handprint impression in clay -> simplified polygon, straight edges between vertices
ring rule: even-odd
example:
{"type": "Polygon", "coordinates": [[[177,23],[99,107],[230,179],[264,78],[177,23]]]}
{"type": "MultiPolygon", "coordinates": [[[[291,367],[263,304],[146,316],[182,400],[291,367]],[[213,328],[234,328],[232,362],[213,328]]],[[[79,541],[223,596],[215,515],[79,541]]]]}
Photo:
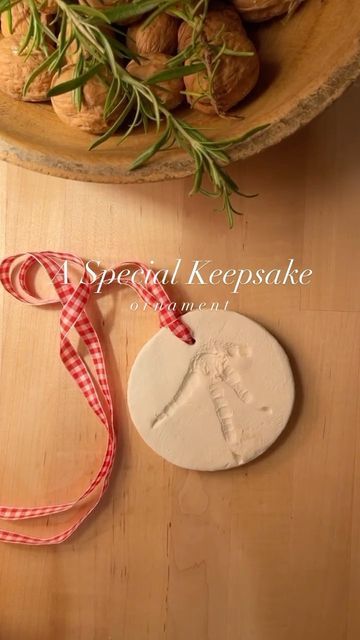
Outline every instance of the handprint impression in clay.
{"type": "MultiPolygon", "coordinates": [[[[177,409],[191,398],[194,388],[194,376],[201,376],[206,382],[210,397],[220,424],[223,436],[232,453],[236,455],[241,453],[241,441],[245,431],[239,426],[235,425],[233,410],[225,395],[225,386],[229,387],[244,404],[254,405],[254,399],[250,391],[243,386],[241,375],[233,365],[236,359],[249,360],[251,356],[250,348],[245,345],[228,344],[220,345],[216,342],[212,342],[199,349],[191,362],[188,370],[176,394],[155,419],[152,425],[153,428],[159,427],[163,420],[174,415],[177,409]]],[[[254,407],[254,410],[272,414],[271,407],[254,407]]]]}

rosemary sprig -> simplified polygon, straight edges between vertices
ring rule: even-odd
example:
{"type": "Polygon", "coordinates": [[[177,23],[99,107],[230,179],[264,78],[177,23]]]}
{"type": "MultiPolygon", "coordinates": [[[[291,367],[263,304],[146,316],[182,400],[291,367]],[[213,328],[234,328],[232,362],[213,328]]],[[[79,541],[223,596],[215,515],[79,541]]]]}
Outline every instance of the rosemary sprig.
{"type": "MultiPolygon", "coordinates": [[[[157,84],[192,73],[206,71],[209,78],[208,98],[212,99],[212,81],[222,55],[250,55],[242,52],[229,51],[218,37],[216,44],[207,42],[203,30],[210,0],[135,0],[128,4],[122,4],[100,10],[84,4],[71,4],[65,0],[56,0],[58,6],[57,23],[59,28],[57,38],[41,20],[39,6],[35,0],[24,0],[29,8],[29,27],[20,49],[27,53],[39,48],[48,53],[46,58],[30,76],[24,88],[24,93],[38,74],[47,69],[53,72],[59,72],[66,62],[66,54],[71,46],[79,53],[72,80],[54,86],[49,93],[49,97],[72,91],[77,108],[81,109],[83,85],[96,75],[107,84],[108,90],[104,113],[105,118],[112,116],[113,122],[104,135],[97,138],[90,148],[94,149],[115,133],[126,123],[126,129],[121,133],[120,143],[136,128],[140,127],[146,132],[151,122],[158,132],[157,140],[132,163],[131,171],[143,165],[157,153],[176,145],[187,152],[194,164],[194,181],[191,193],[201,193],[214,198],[220,198],[230,226],[234,224],[234,215],[239,213],[232,202],[233,195],[246,196],[226,171],[225,167],[230,161],[229,151],[232,146],[241,142],[261,130],[263,125],[251,130],[240,139],[222,140],[211,140],[202,132],[177,115],[170,113],[154,94],[152,87],[157,84]],[[188,23],[192,32],[191,42],[184,50],[170,60],[167,69],[143,82],[130,75],[124,67],[134,56],[118,38],[116,29],[109,33],[114,21],[122,23],[132,17],[147,15],[147,23],[166,10],[188,23]],[[204,185],[205,175],[210,179],[212,189],[208,190],[204,185]],[[48,49],[48,42],[56,43],[55,51],[48,49]]],[[[11,9],[19,0],[0,0],[0,12],[11,9]]]]}
{"type": "Polygon", "coordinates": [[[234,215],[240,215],[240,211],[236,210],[232,202],[233,194],[248,198],[255,196],[241,192],[238,186],[223,168],[230,162],[228,151],[235,143],[239,144],[263,129],[265,126],[259,126],[246,133],[240,138],[221,141],[213,141],[208,139],[197,129],[193,127],[188,123],[170,114],[164,114],[166,118],[166,124],[165,128],[153,145],[144,151],[133,163],[129,169],[133,170],[142,166],[161,150],[167,149],[175,144],[186,150],[193,161],[195,170],[193,185],[190,195],[200,193],[213,198],[219,198],[223,201],[220,211],[225,211],[230,229],[234,223],[234,215]],[[207,190],[203,185],[203,180],[206,175],[211,179],[212,191],[207,190]]]}

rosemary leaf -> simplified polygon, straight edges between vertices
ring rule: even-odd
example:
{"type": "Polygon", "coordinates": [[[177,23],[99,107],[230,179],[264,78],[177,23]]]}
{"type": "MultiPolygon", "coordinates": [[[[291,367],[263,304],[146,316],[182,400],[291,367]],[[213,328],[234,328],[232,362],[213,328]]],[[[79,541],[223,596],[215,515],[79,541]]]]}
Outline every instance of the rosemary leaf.
{"type": "Polygon", "coordinates": [[[185,76],[194,74],[204,70],[206,66],[202,63],[188,65],[172,68],[170,68],[155,74],[147,79],[147,84],[152,85],[169,80],[180,78],[185,76]]]}
{"type": "Polygon", "coordinates": [[[70,80],[56,85],[51,88],[48,93],[49,98],[63,94],[74,90],[84,85],[89,79],[98,74],[102,67],[102,64],[97,64],[86,72],[73,78],[70,80]]]}

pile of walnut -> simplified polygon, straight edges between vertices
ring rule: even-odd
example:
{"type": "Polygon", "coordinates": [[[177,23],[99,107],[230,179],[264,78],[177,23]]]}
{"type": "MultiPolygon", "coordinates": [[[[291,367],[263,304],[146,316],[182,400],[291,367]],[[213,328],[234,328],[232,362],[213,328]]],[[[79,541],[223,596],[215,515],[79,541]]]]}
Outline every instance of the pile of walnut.
{"type": "MultiPolygon", "coordinates": [[[[152,88],[158,99],[170,110],[175,109],[186,99],[192,108],[208,113],[224,114],[240,102],[256,85],[259,74],[259,57],[243,25],[243,21],[252,22],[264,21],[286,13],[301,4],[304,0],[229,0],[226,4],[211,3],[203,28],[204,42],[236,52],[251,52],[250,56],[222,55],[210,82],[209,73],[203,71],[177,79],[162,82],[152,88]]],[[[11,23],[7,11],[1,15],[0,68],[1,89],[14,99],[36,102],[47,101],[48,90],[56,84],[65,82],[73,77],[77,59],[80,54],[76,47],[70,47],[67,53],[67,65],[54,75],[46,71],[37,76],[24,96],[23,90],[27,79],[32,72],[44,59],[44,53],[39,51],[26,55],[18,55],[18,51],[29,24],[29,14],[26,3],[20,2],[12,8],[11,23]]],[[[145,82],[150,76],[165,69],[169,58],[191,44],[192,29],[185,23],[181,23],[169,13],[162,13],[145,26],[145,20],[127,25],[127,47],[136,54],[136,59],[130,61],[125,69],[133,76],[145,82]]],[[[52,98],[52,105],[57,115],[63,122],[94,134],[104,133],[119,114],[115,113],[107,120],[103,114],[107,91],[106,83],[95,75],[84,85],[81,109],[76,106],[72,91],[52,98]]],[[[56,0],[34,0],[39,4],[42,20],[52,28],[57,8],[56,0]]],[[[86,0],[93,8],[128,2],[132,0],[86,0]]]]}

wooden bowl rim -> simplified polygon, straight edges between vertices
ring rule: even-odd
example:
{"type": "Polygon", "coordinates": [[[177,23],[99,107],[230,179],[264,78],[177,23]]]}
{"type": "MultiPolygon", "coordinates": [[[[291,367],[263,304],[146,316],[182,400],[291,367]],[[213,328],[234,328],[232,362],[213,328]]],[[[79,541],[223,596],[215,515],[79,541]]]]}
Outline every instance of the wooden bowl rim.
{"type": "MultiPolygon", "coordinates": [[[[70,160],[29,148],[25,145],[13,140],[10,136],[0,132],[0,159],[23,168],[52,176],[86,182],[93,182],[113,184],[131,184],[163,181],[178,178],[183,178],[193,174],[193,163],[185,152],[179,152],[179,158],[171,161],[158,160],[133,172],[127,171],[122,166],[111,165],[111,171],[109,165],[100,163],[80,166],[74,160],[70,160]]],[[[265,129],[259,132],[245,142],[234,146],[230,152],[231,160],[234,161],[247,158],[280,142],[307,124],[334,102],[360,75],[360,35],[356,51],[350,50],[348,59],[345,64],[335,70],[322,85],[317,86],[284,116],[276,119],[265,129]]]]}

